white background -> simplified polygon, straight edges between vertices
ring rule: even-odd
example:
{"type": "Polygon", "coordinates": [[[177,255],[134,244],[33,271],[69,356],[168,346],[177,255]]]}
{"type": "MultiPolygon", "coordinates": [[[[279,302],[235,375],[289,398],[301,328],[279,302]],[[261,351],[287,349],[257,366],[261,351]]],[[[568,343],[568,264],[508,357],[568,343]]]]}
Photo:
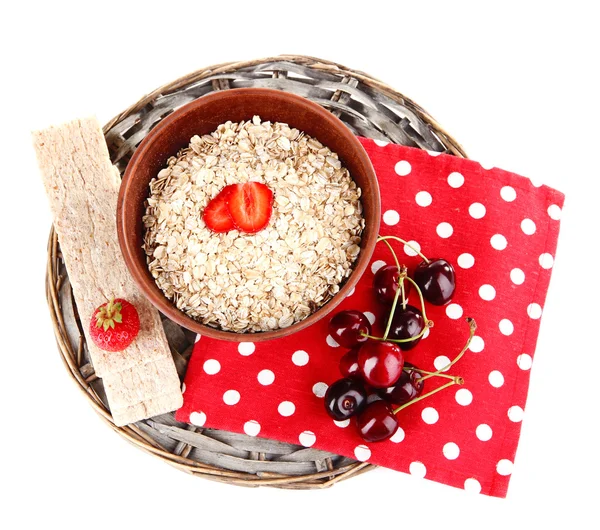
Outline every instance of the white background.
{"type": "Polygon", "coordinates": [[[599,463],[598,424],[599,316],[599,187],[598,17],[590,8],[595,2],[566,2],[556,8],[552,2],[472,2],[376,2],[282,1],[246,2],[136,2],[77,2],[70,6],[55,2],[3,2],[0,9],[1,121],[2,186],[0,208],[2,303],[0,482],[3,488],[0,524],[3,528],[170,528],[199,528],[217,524],[229,528],[523,528],[561,522],[569,528],[592,528],[597,504],[599,463]],[[378,77],[417,101],[462,143],[470,156],[542,181],[566,193],[561,237],[531,379],[530,394],[508,499],[485,498],[381,468],[323,491],[287,491],[239,488],[191,477],[134,448],[105,426],[70,380],[58,356],[44,296],[45,247],[51,221],[30,142],[29,130],[94,113],[103,123],[153,89],[191,71],[223,61],[250,59],[283,53],[297,53],[327,58],[378,77]]]}

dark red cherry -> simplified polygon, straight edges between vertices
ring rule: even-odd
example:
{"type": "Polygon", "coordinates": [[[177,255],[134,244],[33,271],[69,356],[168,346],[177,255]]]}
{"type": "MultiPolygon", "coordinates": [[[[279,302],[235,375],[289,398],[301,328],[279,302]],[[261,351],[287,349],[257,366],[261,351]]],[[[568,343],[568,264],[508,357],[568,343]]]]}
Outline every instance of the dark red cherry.
{"type": "MultiPolygon", "coordinates": [[[[398,267],[394,265],[390,265],[379,268],[374,277],[373,287],[376,298],[383,304],[391,306],[392,305],[398,289],[399,273],[398,267]]],[[[410,282],[404,281],[405,296],[408,296],[410,288],[410,282]]]]}
{"type": "Polygon", "coordinates": [[[393,385],[385,389],[379,389],[378,394],[384,399],[390,403],[401,405],[417,397],[422,393],[424,385],[424,381],[422,381],[422,375],[418,372],[413,370],[409,372],[405,368],[414,366],[407,363],[405,363],[403,371],[398,381],[393,385]]]}
{"type": "Polygon", "coordinates": [[[358,353],[358,361],[360,372],[367,384],[377,388],[385,388],[394,384],[401,375],[404,362],[404,358],[401,350],[397,345],[389,342],[377,341],[369,341],[361,346],[358,353]]]}
{"type": "Polygon", "coordinates": [[[389,405],[384,400],[379,400],[371,403],[357,416],[357,426],[363,439],[368,442],[384,441],[394,435],[398,427],[398,422],[389,405]]]}
{"type": "Polygon", "coordinates": [[[455,290],[455,271],[452,265],[444,259],[436,259],[429,262],[423,261],[417,266],[414,272],[414,280],[421,290],[425,299],[435,305],[443,305],[449,302],[455,290]]]}
{"type": "Polygon", "coordinates": [[[358,352],[360,345],[350,350],[340,359],[339,368],[342,376],[347,377],[357,375],[359,371],[358,360],[358,352]]]}
{"type": "Polygon", "coordinates": [[[336,314],[329,322],[329,333],[336,342],[342,346],[348,348],[352,348],[358,344],[366,342],[368,339],[361,334],[371,334],[371,326],[369,320],[362,312],[354,310],[345,310],[336,314]]]}
{"type": "Polygon", "coordinates": [[[347,419],[362,411],[366,405],[367,393],[362,383],[357,378],[343,378],[333,383],[328,389],[325,395],[324,401],[326,410],[333,419],[340,421],[347,419]]]}
{"type": "MultiPolygon", "coordinates": [[[[396,308],[388,335],[389,339],[402,340],[418,336],[426,325],[424,319],[420,310],[408,304],[405,309],[400,306],[396,308]]],[[[409,350],[416,346],[421,339],[421,337],[414,340],[396,344],[404,351],[409,350]]]]}

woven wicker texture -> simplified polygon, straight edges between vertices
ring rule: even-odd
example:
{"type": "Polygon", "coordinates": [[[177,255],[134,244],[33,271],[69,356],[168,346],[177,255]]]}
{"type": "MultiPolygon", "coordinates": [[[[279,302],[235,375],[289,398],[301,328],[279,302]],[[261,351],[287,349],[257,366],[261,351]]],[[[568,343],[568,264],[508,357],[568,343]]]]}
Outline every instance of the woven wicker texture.
{"type": "MultiPolygon", "coordinates": [[[[183,105],[213,91],[245,87],[267,87],[295,93],[308,98],[333,112],[356,134],[376,139],[466,157],[459,144],[449,135],[422,109],[408,98],[364,73],[352,70],[335,63],[310,57],[286,55],[243,62],[225,63],[200,70],[157,89],[111,120],[104,128],[111,158],[122,173],[136,148],[150,130],[163,118],[183,105]]],[[[101,380],[95,376],[88,353],[56,235],[52,228],[48,248],[46,292],[60,354],[68,370],[96,411],[110,427],[136,446],[189,473],[218,481],[248,486],[263,485],[294,489],[323,488],[368,470],[371,465],[310,448],[222,431],[196,427],[175,421],[173,414],[167,414],[120,428],[115,426],[107,406],[101,380]]],[[[163,323],[179,374],[182,381],[194,342],[194,335],[166,318],[163,323]]]]}

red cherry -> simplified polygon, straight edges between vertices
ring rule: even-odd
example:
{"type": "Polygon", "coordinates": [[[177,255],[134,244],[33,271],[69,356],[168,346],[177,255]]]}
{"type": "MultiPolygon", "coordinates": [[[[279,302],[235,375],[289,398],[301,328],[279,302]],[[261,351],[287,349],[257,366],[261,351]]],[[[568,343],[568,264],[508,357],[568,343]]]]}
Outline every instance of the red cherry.
{"type": "MultiPolygon", "coordinates": [[[[405,308],[397,307],[393,317],[388,336],[390,339],[403,340],[417,336],[423,329],[425,325],[424,319],[420,310],[408,304],[405,308]]],[[[419,338],[408,342],[398,343],[398,346],[404,351],[410,350],[417,345],[421,338],[419,338]]]]}
{"type": "Polygon", "coordinates": [[[349,418],[360,412],[366,406],[367,393],[362,382],[355,378],[343,378],[333,383],[328,389],[324,398],[324,402],[327,413],[335,420],[341,421],[349,418]]]}
{"type": "Polygon", "coordinates": [[[368,404],[364,410],[357,416],[357,424],[360,434],[365,441],[370,442],[382,441],[391,437],[396,431],[398,427],[398,422],[389,405],[385,401],[379,400],[368,404]]]}
{"type": "Polygon", "coordinates": [[[425,382],[421,380],[423,376],[418,372],[413,370],[408,372],[405,367],[414,367],[409,363],[405,363],[403,372],[397,382],[393,385],[385,389],[379,389],[378,394],[384,399],[390,403],[401,405],[419,396],[423,390],[425,382]]]}
{"type": "Polygon", "coordinates": [[[345,377],[347,377],[358,374],[359,370],[358,361],[358,351],[360,347],[355,347],[347,352],[340,360],[339,367],[341,374],[345,377]]]}
{"type": "Polygon", "coordinates": [[[455,273],[454,269],[450,263],[443,259],[436,259],[429,262],[423,261],[416,267],[414,274],[414,280],[421,290],[423,295],[426,300],[435,305],[443,305],[449,302],[455,290],[455,273]]]}
{"type": "Polygon", "coordinates": [[[329,322],[329,333],[336,342],[342,346],[347,348],[351,348],[368,340],[363,334],[371,334],[371,326],[369,320],[362,312],[354,310],[345,310],[336,314],[329,322]]]}
{"type": "MultiPolygon", "coordinates": [[[[373,286],[374,292],[376,297],[382,304],[391,306],[398,290],[399,272],[398,267],[394,265],[390,265],[379,268],[374,277],[373,286]]],[[[405,296],[407,297],[410,290],[410,283],[406,280],[404,283],[405,296]]]]}
{"type": "Polygon", "coordinates": [[[358,354],[358,361],[360,372],[367,383],[373,387],[378,388],[386,388],[396,383],[402,373],[404,358],[401,350],[397,345],[389,342],[379,341],[369,341],[360,347],[358,354]]]}

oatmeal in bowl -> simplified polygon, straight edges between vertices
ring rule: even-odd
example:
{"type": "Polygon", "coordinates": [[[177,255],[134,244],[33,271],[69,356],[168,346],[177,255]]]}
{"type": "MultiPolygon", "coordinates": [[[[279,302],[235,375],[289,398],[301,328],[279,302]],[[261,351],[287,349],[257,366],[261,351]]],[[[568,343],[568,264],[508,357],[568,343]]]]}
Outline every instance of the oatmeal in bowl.
{"type": "Polygon", "coordinates": [[[362,214],[361,191],[336,154],[315,139],[284,123],[263,121],[255,115],[251,121],[221,124],[212,134],[192,137],[189,146],[173,157],[150,183],[150,195],[143,220],[145,229],[144,244],[149,269],[159,288],[184,313],[203,324],[234,332],[261,332],[288,327],[303,320],[338,293],[341,285],[350,275],[360,251],[361,236],[365,223],[362,214]],[[202,217],[209,202],[228,186],[247,183],[262,183],[271,192],[272,210],[266,225],[254,234],[235,227],[227,232],[215,232],[202,217]]]}
{"type": "Polygon", "coordinates": [[[158,123],[139,146],[125,172],[119,198],[117,224],[121,248],[128,267],[138,285],[153,304],[170,319],[199,334],[227,340],[264,340],[286,336],[323,318],[348,295],[368,265],[378,235],[381,202],[376,177],[366,153],[352,132],[337,118],[323,108],[299,96],[266,89],[233,89],[206,96],[186,105],[158,123]]]}

